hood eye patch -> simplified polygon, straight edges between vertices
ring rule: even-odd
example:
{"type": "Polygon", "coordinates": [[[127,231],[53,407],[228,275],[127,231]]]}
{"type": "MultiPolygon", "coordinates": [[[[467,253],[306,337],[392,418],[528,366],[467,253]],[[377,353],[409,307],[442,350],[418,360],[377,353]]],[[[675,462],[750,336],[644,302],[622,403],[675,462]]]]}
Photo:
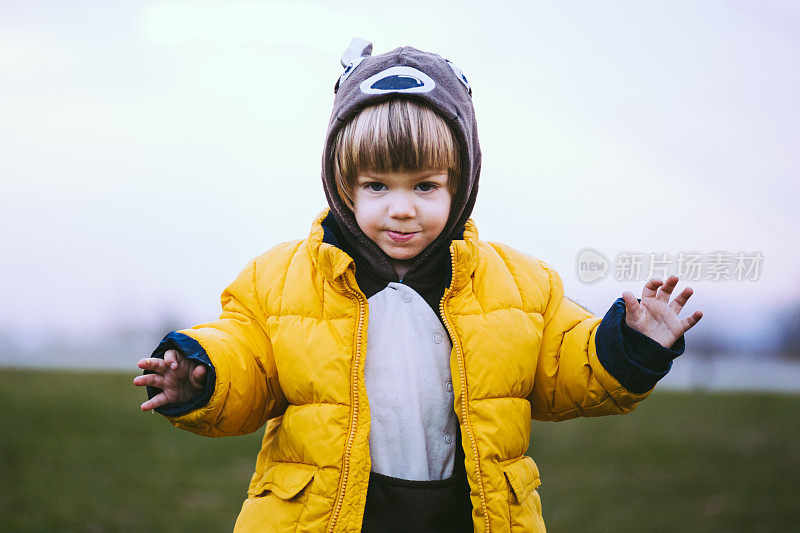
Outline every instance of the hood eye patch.
{"type": "Polygon", "coordinates": [[[358,57],[358,58],[349,63],[337,81],[334,88],[334,94],[338,91],[339,86],[350,76],[355,69],[366,57],[358,57]]]}
{"type": "Polygon", "coordinates": [[[378,94],[391,92],[414,93],[426,93],[432,91],[436,85],[435,81],[429,76],[423,72],[413,67],[405,65],[400,65],[387,68],[371,76],[362,82],[359,86],[362,93],[367,94],[378,94]]]}
{"type": "Polygon", "coordinates": [[[403,90],[418,87],[423,87],[425,83],[416,77],[404,74],[393,74],[380,79],[371,85],[369,88],[383,90],[403,90]]]}
{"type": "Polygon", "coordinates": [[[472,96],[472,90],[470,85],[466,77],[461,70],[461,69],[449,60],[446,60],[447,63],[453,71],[456,76],[467,89],[470,96],[472,96]]]}

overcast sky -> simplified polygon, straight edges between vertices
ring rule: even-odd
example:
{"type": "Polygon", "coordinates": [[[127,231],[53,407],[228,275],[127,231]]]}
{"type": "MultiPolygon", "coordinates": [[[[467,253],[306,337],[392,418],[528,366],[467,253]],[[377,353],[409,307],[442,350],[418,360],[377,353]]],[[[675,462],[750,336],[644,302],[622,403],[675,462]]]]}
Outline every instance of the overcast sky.
{"type": "Polygon", "coordinates": [[[1,333],[28,339],[60,335],[83,339],[117,327],[151,325],[170,315],[189,325],[217,317],[220,292],[249,260],[281,241],[306,237],[314,216],[325,207],[319,164],[342,53],[354,35],[371,40],[376,54],[406,45],[438,53],[460,67],[472,84],[483,156],[480,192],[473,215],[482,239],[504,242],[551,263],[562,274],[568,295],[600,315],[626,289],[639,294],[646,279],[616,282],[612,263],[620,252],[762,253],[758,280],[689,282],[696,292],[686,310],[704,309],[704,327],[723,330],[733,338],[768,335],[776,311],[800,298],[799,208],[800,144],[800,7],[792,1],[580,2],[170,2],[10,1],[0,1],[0,324],[1,333]],[[608,277],[592,284],[581,283],[575,270],[578,253],[590,246],[612,262],[608,277]]]}

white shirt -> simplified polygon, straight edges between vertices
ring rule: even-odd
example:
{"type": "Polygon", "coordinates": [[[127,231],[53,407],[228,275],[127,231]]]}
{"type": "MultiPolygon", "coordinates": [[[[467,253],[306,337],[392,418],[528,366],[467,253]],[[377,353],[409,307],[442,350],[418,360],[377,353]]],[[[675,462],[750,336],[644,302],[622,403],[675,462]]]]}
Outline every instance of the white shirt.
{"type": "Polygon", "coordinates": [[[455,411],[450,362],[452,346],[448,334],[436,314],[422,297],[407,285],[394,282],[368,299],[369,315],[367,350],[364,372],[371,418],[369,441],[373,471],[388,476],[410,480],[438,480],[450,477],[453,471],[458,421],[455,411]]]}

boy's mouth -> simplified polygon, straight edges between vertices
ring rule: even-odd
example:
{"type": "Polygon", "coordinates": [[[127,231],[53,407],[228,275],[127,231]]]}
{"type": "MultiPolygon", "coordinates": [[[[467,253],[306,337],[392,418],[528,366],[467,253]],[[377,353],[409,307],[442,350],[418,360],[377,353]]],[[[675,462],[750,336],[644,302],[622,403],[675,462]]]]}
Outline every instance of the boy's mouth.
{"type": "Polygon", "coordinates": [[[411,239],[417,232],[410,232],[406,233],[387,230],[387,232],[391,239],[397,242],[405,242],[411,239]]]}

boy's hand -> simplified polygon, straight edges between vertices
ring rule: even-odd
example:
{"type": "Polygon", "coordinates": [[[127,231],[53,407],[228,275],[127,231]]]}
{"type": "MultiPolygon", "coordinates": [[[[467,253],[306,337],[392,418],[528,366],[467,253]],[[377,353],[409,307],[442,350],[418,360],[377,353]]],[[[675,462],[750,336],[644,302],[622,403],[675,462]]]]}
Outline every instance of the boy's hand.
{"type": "Polygon", "coordinates": [[[692,294],[692,289],[687,287],[669,304],[669,298],[679,279],[674,275],[668,277],[666,283],[659,279],[651,279],[645,284],[640,303],[631,292],[625,291],[622,295],[626,305],[626,325],[644,334],[667,348],[671,347],[685,332],[696,324],[704,314],[698,310],[685,319],[679,319],[678,315],[692,294]]]}
{"type": "Polygon", "coordinates": [[[164,353],[164,358],[151,358],[141,359],[138,364],[138,368],[150,370],[156,373],[138,376],[133,380],[135,386],[153,386],[163,390],[140,406],[145,411],[173,403],[181,403],[189,400],[205,387],[206,379],[206,367],[202,364],[186,358],[177,350],[169,350],[164,353]]]}

